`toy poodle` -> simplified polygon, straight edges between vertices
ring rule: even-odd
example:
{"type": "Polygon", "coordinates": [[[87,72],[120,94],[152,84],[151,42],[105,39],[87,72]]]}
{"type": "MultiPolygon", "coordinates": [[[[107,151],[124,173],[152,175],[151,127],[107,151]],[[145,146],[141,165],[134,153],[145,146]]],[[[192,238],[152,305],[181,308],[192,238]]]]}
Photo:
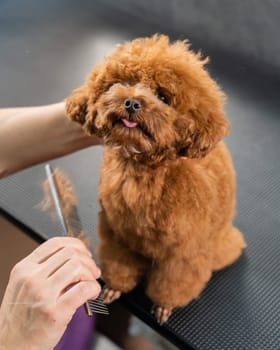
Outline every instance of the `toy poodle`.
{"type": "Polygon", "coordinates": [[[109,303],[133,289],[140,281],[144,281],[146,293],[153,303],[152,312],[160,323],[165,322],[174,308],[185,305],[199,296],[214,272],[231,264],[241,255],[245,242],[241,232],[232,225],[235,208],[235,174],[230,155],[223,141],[229,130],[229,124],[222,109],[225,97],[218,85],[209,75],[204,66],[208,59],[202,59],[201,54],[192,52],[187,41],[177,41],[171,44],[165,35],[155,35],[149,38],[141,38],[122,44],[90,73],[84,85],[77,89],[66,101],[66,112],[71,119],[82,124],[87,133],[97,135],[103,140],[104,148],[99,189],[101,209],[99,217],[100,244],[98,254],[106,286],[103,291],[103,299],[109,303]]]}

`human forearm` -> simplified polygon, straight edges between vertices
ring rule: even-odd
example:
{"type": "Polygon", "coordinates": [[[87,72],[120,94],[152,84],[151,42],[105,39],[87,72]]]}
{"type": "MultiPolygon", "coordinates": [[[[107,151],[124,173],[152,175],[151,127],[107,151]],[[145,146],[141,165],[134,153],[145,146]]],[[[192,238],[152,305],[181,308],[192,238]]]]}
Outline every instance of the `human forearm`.
{"type": "Polygon", "coordinates": [[[100,143],[98,138],[86,135],[80,125],[69,120],[65,114],[65,103],[59,103],[45,106],[4,109],[0,110],[0,177],[32,165],[54,158],[100,143]]]}

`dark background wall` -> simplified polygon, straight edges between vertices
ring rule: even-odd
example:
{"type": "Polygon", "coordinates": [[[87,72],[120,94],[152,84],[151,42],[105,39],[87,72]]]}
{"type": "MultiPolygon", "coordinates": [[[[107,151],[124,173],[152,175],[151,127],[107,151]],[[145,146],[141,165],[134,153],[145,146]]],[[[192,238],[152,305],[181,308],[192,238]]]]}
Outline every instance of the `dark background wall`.
{"type": "Polygon", "coordinates": [[[56,102],[63,98],[75,87],[82,82],[84,77],[96,62],[118,42],[138,36],[146,36],[158,32],[163,32],[174,38],[189,38],[194,49],[201,49],[205,55],[210,55],[212,60],[210,69],[220,71],[220,77],[224,74],[231,75],[231,79],[255,80],[250,85],[267,85],[267,79],[280,80],[280,42],[278,38],[280,26],[280,2],[273,0],[246,0],[242,1],[216,0],[205,1],[201,0],[152,0],[148,1],[130,0],[98,0],[70,1],[54,0],[43,1],[29,0],[1,0],[0,8],[0,106],[56,102]]]}

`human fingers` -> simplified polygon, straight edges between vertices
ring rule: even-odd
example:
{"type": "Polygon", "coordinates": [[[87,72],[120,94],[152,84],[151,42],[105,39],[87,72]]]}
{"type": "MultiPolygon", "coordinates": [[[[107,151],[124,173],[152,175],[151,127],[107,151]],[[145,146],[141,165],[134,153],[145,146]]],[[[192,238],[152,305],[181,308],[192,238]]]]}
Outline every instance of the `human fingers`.
{"type": "Polygon", "coordinates": [[[101,288],[100,284],[96,281],[81,281],[72,287],[59,297],[58,302],[59,307],[65,310],[65,312],[72,310],[76,310],[80,306],[90,299],[96,299],[101,292],[101,288]]]}
{"type": "Polygon", "coordinates": [[[101,273],[94,260],[82,251],[72,246],[66,246],[60,250],[55,253],[40,265],[42,265],[41,275],[45,278],[49,278],[64,265],[67,261],[72,260],[76,261],[77,264],[82,263],[90,269],[92,274],[92,278],[99,278],[101,273]]]}
{"type": "Polygon", "coordinates": [[[67,246],[71,246],[76,248],[82,251],[86,254],[90,256],[91,256],[91,254],[84,244],[80,239],[72,237],[54,237],[45,242],[36,249],[25,259],[24,260],[32,261],[38,263],[42,263],[45,261],[58,251],[62,249],[67,246]]]}
{"type": "Polygon", "coordinates": [[[59,295],[63,294],[68,287],[73,285],[81,281],[95,281],[96,278],[92,271],[94,270],[95,264],[93,260],[89,261],[82,260],[76,257],[73,257],[67,261],[56,271],[47,280],[48,285],[53,289],[54,297],[59,297],[59,295]]]}
{"type": "MultiPolygon", "coordinates": [[[[100,270],[97,268],[95,263],[90,256],[83,244],[76,239],[69,239],[67,240],[63,239],[62,241],[67,243],[67,246],[57,251],[41,264],[35,263],[34,258],[28,259],[26,258],[15,265],[11,272],[9,284],[10,284],[13,297],[13,300],[17,299],[19,293],[22,288],[26,286],[29,291],[26,295],[31,294],[31,298],[33,289],[37,293],[43,293],[44,289],[48,288],[59,294],[64,287],[68,285],[63,286],[54,284],[50,286],[47,279],[57,271],[68,259],[72,260],[73,268],[69,275],[70,281],[75,282],[78,280],[86,278],[91,280],[100,277],[100,270]],[[32,289],[30,286],[31,283],[32,289]]],[[[53,243],[58,243],[60,247],[61,240],[53,239],[51,243],[52,243],[49,251],[53,251],[53,243]]],[[[67,284],[67,280],[59,279],[67,284]]],[[[47,243],[44,247],[48,247],[47,243]]],[[[44,250],[45,254],[48,251],[44,250]]]]}

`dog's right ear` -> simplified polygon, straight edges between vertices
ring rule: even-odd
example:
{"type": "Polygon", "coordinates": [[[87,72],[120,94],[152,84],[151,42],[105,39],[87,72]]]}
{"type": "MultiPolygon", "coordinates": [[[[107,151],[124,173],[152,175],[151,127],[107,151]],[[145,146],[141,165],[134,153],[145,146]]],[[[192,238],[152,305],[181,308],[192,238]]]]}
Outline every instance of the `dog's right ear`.
{"type": "Polygon", "coordinates": [[[72,120],[77,122],[83,125],[85,124],[88,112],[88,103],[89,97],[88,88],[85,84],[77,89],[73,91],[73,92],[66,100],[66,108],[65,108],[67,116],[72,120]]]}

